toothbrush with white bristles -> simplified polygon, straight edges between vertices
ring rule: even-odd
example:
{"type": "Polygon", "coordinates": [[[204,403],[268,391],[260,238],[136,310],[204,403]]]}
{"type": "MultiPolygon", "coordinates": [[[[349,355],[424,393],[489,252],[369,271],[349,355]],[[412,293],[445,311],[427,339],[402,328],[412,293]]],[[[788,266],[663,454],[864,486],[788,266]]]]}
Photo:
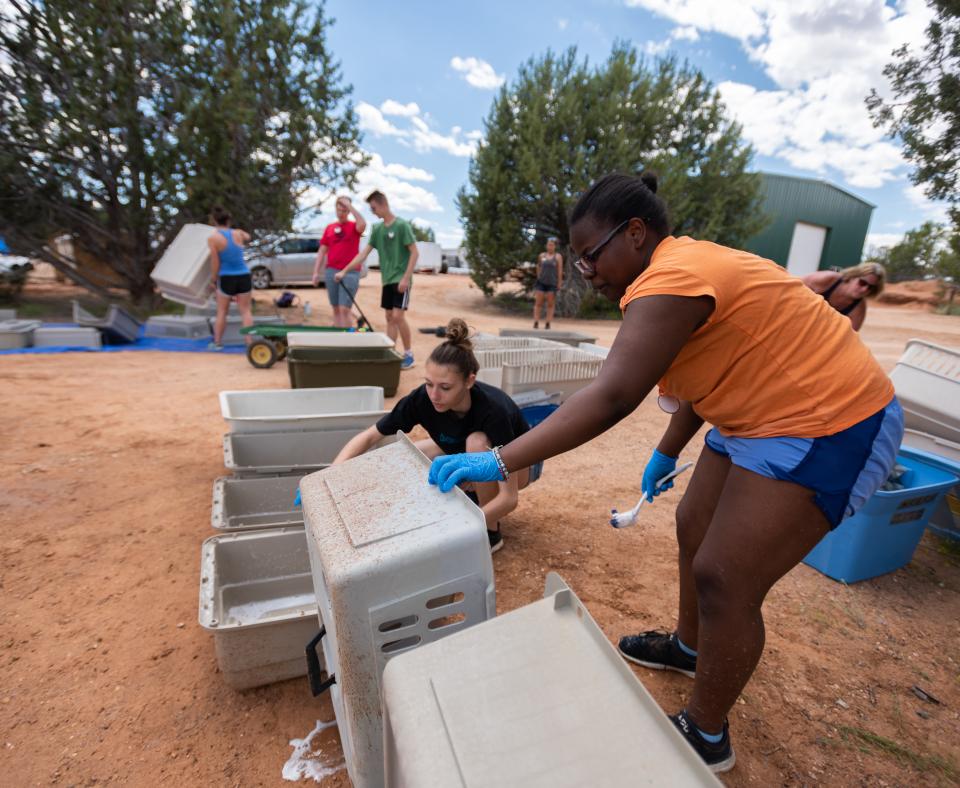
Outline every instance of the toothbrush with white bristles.
{"type": "MultiPolygon", "coordinates": [[[[637,521],[639,510],[647,499],[645,494],[636,505],[631,509],[625,512],[618,512],[617,509],[612,509],[610,523],[613,527],[619,529],[629,527],[635,524],[637,521]]],[[[688,462],[678,467],[673,471],[660,479],[656,483],[656,487],[660,488],[663,484],[677,476],[693,466],[693,462],[688,462]]]]}

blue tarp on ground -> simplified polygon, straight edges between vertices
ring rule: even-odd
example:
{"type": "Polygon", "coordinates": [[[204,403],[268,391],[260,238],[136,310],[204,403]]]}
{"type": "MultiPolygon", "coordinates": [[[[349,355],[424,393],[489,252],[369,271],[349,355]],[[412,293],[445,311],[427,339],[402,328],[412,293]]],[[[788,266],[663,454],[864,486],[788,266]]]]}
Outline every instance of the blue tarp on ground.
{"type": "MultiPolygon", "coordinates": [[[[107,345],[97,348],[66,346],[34,347],[0,350],[0,355],[25,354],[44,354],[68,352],[105,352],[138,351],[193,352],[200,352],[242,354],[246,351],[245,345],[226,346],[220,351],[208,350],[210,337],[192,339],[176,338],[144,337],[142,328],[141,333],[136,342],[127,344],[107,345]]],[[[75,324],[43,323],[44,327],[76,327],[75,324]]]]}

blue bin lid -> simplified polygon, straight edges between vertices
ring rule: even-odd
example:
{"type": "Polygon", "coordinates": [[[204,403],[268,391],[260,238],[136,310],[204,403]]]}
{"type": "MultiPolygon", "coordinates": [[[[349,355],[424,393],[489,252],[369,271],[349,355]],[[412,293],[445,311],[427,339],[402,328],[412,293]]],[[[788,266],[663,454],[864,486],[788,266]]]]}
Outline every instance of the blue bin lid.
{"type": "Polygon", "coordinates": [[[919,460],[938,469],[950,474],[960,477],[960,461],[958,461],[917,448],[902,445],[898,451],[899,455],[919,460]]]}
{"type": "Polygon", "coordinates": [[[911,474],[910,482],[903,490],[887,491],[879,490],[874,494],[881,497],[912,495],[919,493],[934,493],[949,490],[960,481],[960,467],[949,460],[912,447],[901,447],[897,454],[897,462],[907,467],[911,474]]]}

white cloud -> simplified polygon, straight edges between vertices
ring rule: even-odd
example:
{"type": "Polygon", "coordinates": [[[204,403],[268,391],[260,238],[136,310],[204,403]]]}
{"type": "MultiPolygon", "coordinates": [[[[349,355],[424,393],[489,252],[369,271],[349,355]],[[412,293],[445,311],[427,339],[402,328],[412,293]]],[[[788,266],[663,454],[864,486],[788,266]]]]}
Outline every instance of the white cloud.
{"type": "Polygon", "coordinates": [[[761,155],[781,158],[795,167],[826,176],[832,170],[838,171],[850,185],[861,188],[874,188],[899,178],[904,164],[900,150],[895,144],[882,138],[882,132],[873,128],[866,117],[846,117],[849,107],[834,102],[828,85],[801,93],[784,90],[759,90],[743,83],[723,82],[718,87],[722,98],[732,113],[743,125],[744,135],[761,155]]]}
{"type": "Polygon", "coordinates": [[[505,81],[505,76],[497,74],[490,63],[474,57],[463,58],[456,56],[451,59],[450,66],[463,75],[468,84],[481,89],[495,89],[501,86],[505,81]]]}
{"type": "Polygon", "coordinates": [[[678,27],[671,31],[670,38],[674,40],[685,40],[693,42],[698,41],[700,37],[697,28],[693,26],[686,26],[684,27],[678,27]]]}
{"type": "Polygon", "coordinates": [[[361,102],[356,106],[356,111],[359,121],[359,127],[362,131],[366,131],[378,136],[404,136],[404,132],[385,119],[380,110],[373,106],[365,102],[361,102]]]}
{"type": "Polygon", "coordinates": [[[435,176],[431,173],[423,169],[395,163],[383,165],[383,173],[405,180],[431,182],[435,180],[435,176]]]}
{"type": "Polygon", "coordinates": [[[388,99],[380,105],[380,112],[384,115],[391,115],[408,117],[417,115],[421,112],[418,104],[414,102],[403,104],[392,99],[388,99]]]}
{"type": "Polygon", "coordinates": [[[875,250],[892,247],[899,243],[903,238],[903,233],[868,233],[864,247],[865,254],[869,257],[869,254],[875,250]]]}
{"type": "Polygon", "coordinates": [[[904,194],[911,203],[924,214],[924,220],[934,221],[940,223],[945,223],[949,220],[948,207],[945,203],[930,200],[925,194],[922,186],[913,184],[909,184],[904,189],[904,194]]]}
{"type": "Polygon", "coordinates": [[[743,126],[745,136],[761,154],[777,157],[793,166],[830,177],[839,173],[852,187],[871,188],[902,179],[907,168],[898,145],[885,138],[884,130],[874,128],[863,99],[873,86],[884,96],[890,93],[882,72],[894,49],[904,43],[920,48],[931,13],[923,0],[899,0],[894,9],[881,0],[747,0],[723,4],[708,0],[623,0],[627,5],[645,8],[678,24],[666,42],[647,44],[647,51],[657,55],[673,42],[688,35],[687,28],[733,37],[777,87],[766,91],[743,83],[725,82],[719,86],[724,101],[743,126]]]}
{"type": "Polygon", "coordinates": [[[430,213],[443,213],[443,208],[435,194],[422,186],[409,182],[413,179],[428,182],[435,180],[433,174],[421,169],[394,163],[386,163],[380,154],[369,152],[370,163],[359,172],[356,186],[351,193],[340,190],[325,193],[311,187],[300,199],[299,206],[306,213],[298,223],[320,228],[333,219],[333,206],[336,195],[347,193],[369,221],[374,220],[364,201],[367,195],[374,190],[379,190],[386,194],[393,212],[403,215],[430,213]],[[309,214],[308,208],[315,208],[314,213],[309,214]]]}
{"type": "MultiPolygon", "coordinates": [[[[478,142],[482,137],[482,132],[474,130],[464,133],[460,126],[452,127],[450,134],[443,134],[431,128],[426,119],[430,115],[408,114],[410,126],[405,129],[397,127],[385,118],[383,114],[384,107],[392,111],[399,107],[409,113],[410,107],[416,107],[419,114],[419,107],[415,104],[401,105],[387,100],[379,109],[365,102],[360,102],[356,109],[359,119],[360,129],[376,136],[395,136],[402,143],[422,154],[434,150],[440,150],[459,157],[469,157],[475,152],[478,142]]],[[[409,170],[400,176],[410,180],[432,180],[432,176],[426,179],[424,170],[409,170]]]]}
{"type": "Polygon", "coordinates": [[[739,2],[719,3],[714,0],[625,0],[627,6],[644,8],[681,25],[694,26],[702,30],[714,31],[738,38],[759,36],[763,30],[761,9],[754,7],[768,4],[763,2],[739,2]]]}
{"type": "Polygon", "coordinates": [[[387,164],[379,154],[371,153],[371,160],[368,166],[359,173],[356,191],[357,199],[362,200],[373,190],[378,189],[387,195],[392,211],[399,213],[439,213],[443,210],[436,195],[423,187],[409,182],[410,172],[416,173],[419,180],[433,181],[433,175],[417,168],[410,168],[394,163],[387,164]]]}
{"type": "Polygon", "coordinates": [[[644,50],[646,54],[653,56],[658,56],[668,51],[674,42],[680,40],[695,42],[699,40],[699,33],[696,27],[690,26],[675,27],[665,40],[659,42],[649,41],[644,45],[644,50]]]}
{"type": "Polygon", "coordinates": [[[444,135],[431,129],[423,119],[414,116],[411,120],[412,128],[410,134],[411,145],[419,152],[427,152],[434,149],[442,150],[455,156],[466,157],[470,156],[476,151],[477,138],[462,134],[462,130],[458,127],[453,128],[450,135],[444,135]]]}
{"type": "Polygon", "coordinates": [[[556,20],[557,28],[562,31],[566,30],[569,24],[569,20],[565,18],[561,18],[556,20]]]}
{"type": "Polygon", "coordinates": [[[443,248],[458,248],[462,245],[464,236],[463,229],[457,226],[452,228],[434,228],[437,241],[443,248]]]}

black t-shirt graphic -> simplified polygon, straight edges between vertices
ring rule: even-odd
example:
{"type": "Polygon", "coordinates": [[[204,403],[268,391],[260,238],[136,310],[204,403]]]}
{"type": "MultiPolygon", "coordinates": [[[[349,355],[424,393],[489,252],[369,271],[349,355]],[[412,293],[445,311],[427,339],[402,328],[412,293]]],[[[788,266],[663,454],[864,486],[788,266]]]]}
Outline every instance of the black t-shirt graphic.
{"type": "Polygon", "coordinates": [[[471,406],[468,412],[462,416],[450,411],[438,413],[430,401],[424,384],[401,399],[390,413],[380,419],[375,426],[382,435],[394,435],[398,430],[406,433],[419,424],[427,431],[431,438],[447,454],[464,453],[466,436],[474,432],[483,432],[488,436],[493,446],[503,445],[528,431],[529,427],[515,402],[501,390],[488,384],[476,382],[470,391],[471,406]]]}

